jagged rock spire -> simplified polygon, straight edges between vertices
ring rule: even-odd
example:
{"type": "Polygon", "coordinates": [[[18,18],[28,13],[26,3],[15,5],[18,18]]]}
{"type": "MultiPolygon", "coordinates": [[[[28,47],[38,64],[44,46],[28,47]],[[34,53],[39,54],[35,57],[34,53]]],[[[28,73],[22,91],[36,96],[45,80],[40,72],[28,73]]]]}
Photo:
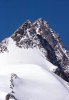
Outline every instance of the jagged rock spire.
{"type": "MultiPolygon", "coordinates": [[[[60,70],[62,75],[59,76],[61,76],[65,79],[68,81],[69,79],[69,53],[65,48],[63,44],[59,35],[54,31],[53,30],[46,21],[41,18],[40,18],[34,22],[32,22],[29,20],[28,20],[23,24],[15,31],[11,37],[15,43],[17,47],[22,48],[28,49],[29,48],[36,48],[38,47],[43,52],[45,57],[53,64],[57,66],[58,66],[59,72],[60,70]],[[65,74],[65,78],[64,77],[65,74]],[[66,78],[67,76],[67,80],[66,78]]],[[[7,46],[3,43],[1,43],[0,46],[0,52],[8,51],[7,50],[7,46]]]]}
{"type": "Polygon", "coordinates": [[[66,76],[69,76],[68,72],[69,60],[69,54],[67,50],[65,49],[60,37],[59,36],[55,31],[53,31],[47,22],[41,18],[40,18],[33,23],[29,22],[30,21],[27,21],[19,28],[17,32],[16,31],[12,37],[14,40],[15,42],[16,40],[16,45],[20,47],[28,48],[33,47],[31,48],[38,46],[40,49],[43,48],[45,53],[45,51],[47,51],[47,55],[45,55],[49,60],[50,62],[59,67],[59,69],[61,69],[64,71],[61,71],[66,73],[66,76]]]}

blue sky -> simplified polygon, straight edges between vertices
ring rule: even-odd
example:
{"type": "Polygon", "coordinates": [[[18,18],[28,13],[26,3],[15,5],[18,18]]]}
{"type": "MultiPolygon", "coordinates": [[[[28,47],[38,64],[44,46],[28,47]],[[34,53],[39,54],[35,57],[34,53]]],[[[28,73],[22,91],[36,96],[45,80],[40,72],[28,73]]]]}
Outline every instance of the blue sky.
{"type": "Polygon", "coordinates": [[[59,33],[65,45],[65,47],[69,49],[69,0],[0,0],[0,41],[6,37],[10,36],[20,25],[28,19],[32,20],[30,21],[35,21],[36,19],[41,18],[45,19],[55,31],[59,33]]]}

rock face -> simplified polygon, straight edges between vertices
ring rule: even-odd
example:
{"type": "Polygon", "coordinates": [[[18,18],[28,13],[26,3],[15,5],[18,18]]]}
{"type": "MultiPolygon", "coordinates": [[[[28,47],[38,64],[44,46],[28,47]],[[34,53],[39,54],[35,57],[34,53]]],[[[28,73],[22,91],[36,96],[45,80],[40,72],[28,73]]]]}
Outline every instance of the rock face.
{"type": "Polygon", "coordinates": [[[10,94],[7,94],[6,99],[4,100],[17,100],[14,95],[10,94]]]}
{"type": "Polygon", "coordinates": [[[11,93],[9,93],[6,95],[6,99],[4,100],[11,100],[9,99],[13,100],[17,100],[15,97],[15,92],[13,91],[15,84],[14,86],[14,81],[18,78],[16,74],[12,73],[11,75],[10,84],[11,93]]]}
{"type": "MultiPolygon", "coordinates": [[[[59,67],[57,68],[59,69],[56,69],[55,73],[62,77],[64,79],[69,82],[69,53],[65,48],[62,42],[60,37],[59,36],[56,32],[52,30],[47,22],[40,18],[41,19],[39,19],[32,23],[32,22],[28,20],[15,31],[11,37],[15,42],[17,47],[18,46],[20,48],[33,48],[37,47],[44,53],[46,58],[53,64],[59,67]]],[[[2,52],[2,53],[9,50],[7,50],[8,41],[6,40],[5,40],[1,43],[0,44],[0,52],[2,52]]]]}

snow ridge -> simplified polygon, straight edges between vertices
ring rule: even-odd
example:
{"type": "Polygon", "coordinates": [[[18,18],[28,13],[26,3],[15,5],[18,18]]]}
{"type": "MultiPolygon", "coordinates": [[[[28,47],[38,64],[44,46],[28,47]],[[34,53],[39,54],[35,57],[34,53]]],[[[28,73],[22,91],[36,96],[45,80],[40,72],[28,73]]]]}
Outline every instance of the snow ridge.
{"type": "MultiPolygon", "coordinates": [[[[69,98],[69,85],[67,89],[67,83],[59,77],[58,77],[53,73],[51,72],[47,69],[43,69],[43,67],[38,65],[30,64],[23,64],[15,65],[16,64],[12,65],[2,66],[2,69],[4,68],[4,70],[2,70],[3,76],[1,78],[1,72],[0,75],[0,83],[1,95],[3,92],[3,96],[0,96],[0,100],[47,100],[45,99],[52,100],[68,100],[69,98]],[[10,92],[8,87],[9,86],[8,82],[9,80],[10,78],[10,92]],[[5,84],[5,79],[7,80],[7,84],[5,84]],[[11,74],[11,78],[9,77],[8,79],[9,74],[11,74]],[[5,94],[4,96],[4,92],[6,92],[5,94]],[[5,74],[4,72],[5,69],[5,74]]],[[[47,66],[48,68],[48,65],[47,66]]]]}
{"type": "Polygon", "coordinates": [[[4,40],[0,43],[0,100],[69,100],[69,60],[69,53],[65,48],[59,36],[56,32],[52,30],[47,22],[41,18],[39,19],[32,23],[32,22],[28,20],[23,24],[8,38],[4,40]],[[55,75],[58,74],[59,76],[55,75]],[[10,76],[11,74],[11,78],[10,76]]]}
{"type": "Polygon", "coordinates": [[[20,27],[19,26],[19,30],[18,28],[11,37],[16,43],[17,46],[21,48],[28,48],[26,49],[31,48],[35,48],[35,47],[40,49],[44,54],[47,59],[53,64],[57,66],[58,66],[57,74],[61,72],[60,76],[61,76],[65,79],[68,81],[69,79],[68,80],[69,74],[69,53],[65,48],[62,42],[60,37],[56,32],[52,30],[47,22],[41,18],[37,20],[33,23],[32,22],[28,20],[20,27]],[[63,73],[64,75],[65,73],[65,78],[64,77],[63,73]],[[67,80],[66,78],[67,76],[67,80]]]}
{"type": "MultiPolygon", "coordinates": [[[[8,47],[9,44],[10,46],[10,40],[14,39],[13,40],[13,41],[17,47],[26,49],[30,48],[34,49],[32,48],[39,48],[39,50],[43,53],[47,60],[48,60],[53,64],[59,67],[58,68],[55,72],[57,74],[67,81],[69,81],[69,53],[65,48],[63,44],[59,35],[54,31],[53,31],[47,22],[41,18],[32,23],[30,20],[28,20],[23,24],[15,31],[11,37],[1,42],[3,43],[0,43],[0,53],[9,52],[8,47]]],[[[13,47],[12,48],[13,50],[13,47]]]]}

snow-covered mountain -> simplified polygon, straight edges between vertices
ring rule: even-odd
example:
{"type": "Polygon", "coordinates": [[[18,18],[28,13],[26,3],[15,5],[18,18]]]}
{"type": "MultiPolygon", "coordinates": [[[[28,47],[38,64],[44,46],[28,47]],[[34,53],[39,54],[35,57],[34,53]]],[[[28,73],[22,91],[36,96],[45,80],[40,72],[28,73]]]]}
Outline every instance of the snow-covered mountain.
{"type": "Polygon", "coordinates": [[[69,83],[69,53],[65,48],[59,36],[56,32],[51,29],[47,22],[42,19],[38,19],[37,21],[33,22],[33,23],[28,20],[23,24],[8,38],[4,40],[0,43],[0,93],[1,95],[0,100],[12,100],[12,98],[14,98],[13,100],[47,100],[45,99],[52,100],[68,100],[69,98],[69,87],[67,84],[68,81],[69,83]],[[55,75],[58,74],[59,76],[55,75]],[[10,75],[11,73],[11,77],[10,75]]]}

